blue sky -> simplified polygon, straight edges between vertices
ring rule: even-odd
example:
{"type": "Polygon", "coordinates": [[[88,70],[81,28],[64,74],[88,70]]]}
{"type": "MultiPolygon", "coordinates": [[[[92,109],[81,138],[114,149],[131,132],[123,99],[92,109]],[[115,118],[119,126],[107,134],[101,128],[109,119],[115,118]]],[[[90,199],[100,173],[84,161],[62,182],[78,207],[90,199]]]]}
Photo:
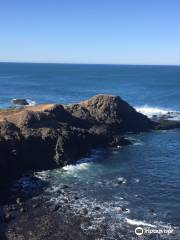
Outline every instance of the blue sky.
{"type": "Polygon", "coordinates": [[[101,63],[124,64],[171,64],[180,65],[180,0],[75,0],[0,0],[0,61],[41,62],[84,63],[101,63]]]}

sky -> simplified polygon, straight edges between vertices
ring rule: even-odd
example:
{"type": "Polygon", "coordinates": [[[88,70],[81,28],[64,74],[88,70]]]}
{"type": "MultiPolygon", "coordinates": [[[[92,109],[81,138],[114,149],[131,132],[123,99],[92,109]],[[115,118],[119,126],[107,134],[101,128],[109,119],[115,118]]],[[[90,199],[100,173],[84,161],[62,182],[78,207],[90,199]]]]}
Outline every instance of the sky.
{"type": "Polygon", "coordinates": [[[180,0],[78,0],[0,0],[0,62],[38,62],[61,63],[93,63],[126,64],[157,64],[180,65],[180,0]]]}

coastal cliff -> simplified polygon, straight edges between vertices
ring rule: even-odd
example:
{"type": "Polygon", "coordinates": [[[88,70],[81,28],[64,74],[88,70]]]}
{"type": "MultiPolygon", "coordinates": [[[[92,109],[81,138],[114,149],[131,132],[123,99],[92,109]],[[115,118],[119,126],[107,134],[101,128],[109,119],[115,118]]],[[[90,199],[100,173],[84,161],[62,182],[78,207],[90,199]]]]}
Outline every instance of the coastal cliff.
{"type": "Polygon", "coordinates": [[[92,148],[109,147],[116,147],[129,144],[131,142],[122,135],[128,132],[136,132],[147,131],[151,129],[166,129],[175,127],[179,127],[179,123],[175,125],[166,121],[164,125],[153,121],[149,119],[144,115],[138,112],[126,102],[117,96],[107,95],[97,95],[86,101],[81,102],[77,104],[73,104],[64,106],[59,104],[44,104],[18,109],[1,110],[0,115],[0,175],[1,183],[8,181],[28,170],[34,170],[49,169],[75,163],[79,158],[88,154],[92,148]]]}

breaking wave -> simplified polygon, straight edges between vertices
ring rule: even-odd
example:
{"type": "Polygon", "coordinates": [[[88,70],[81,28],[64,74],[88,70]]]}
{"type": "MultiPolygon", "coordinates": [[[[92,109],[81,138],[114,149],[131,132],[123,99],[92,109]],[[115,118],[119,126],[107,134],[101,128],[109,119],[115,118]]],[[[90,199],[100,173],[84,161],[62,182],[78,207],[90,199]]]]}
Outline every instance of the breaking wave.
{"type": "Polygon", "coordinates": [[[176,111],[171,109],[156,107],[154,107],[147,105],[142,105],[144,106],[139,106],[135,107],[136,111],[137,111],[149,117],[149,118],[158,117],[165,117],[167,119],[176,120],[180,120],[180,111],[176,111]]]}
{"type": "Polygon", "coordinates": [[[29,105],[29,106],[33,106],[36,105],[36,101],[33,101],[29,99],[27,99],[27,101],[29,105]]]}
{"type": "Polygon", "coordinates": [[[62,169],[71,174],[76,173],[78,171],[84,170],[88,169],[88,168],[90,164],[88,163],[78,163],[80,164],[72,165],[68,165],[63,167],[62,169]]]}
{"type": "Polygon", "coordinates": [[[153,228],[158,226],[151,224],[144,221],[135,220],[127,218],[126,217],[126,222],[131,225],[138,226],[142,226],[153,227],[153,228]]]}

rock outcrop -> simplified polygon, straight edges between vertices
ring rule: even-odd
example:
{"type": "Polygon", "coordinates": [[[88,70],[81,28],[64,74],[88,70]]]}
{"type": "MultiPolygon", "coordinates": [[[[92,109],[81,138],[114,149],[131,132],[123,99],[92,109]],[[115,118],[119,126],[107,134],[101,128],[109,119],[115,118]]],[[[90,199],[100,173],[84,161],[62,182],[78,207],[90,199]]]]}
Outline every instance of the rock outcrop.
{"type": "Polygon", "coordinates": [[[63,165],[75,163],[77,159],[88,154],[92,148],[103,147],[116,147],[120,145],[126,145],[131,142],[122,136],[125,132],[134,132],[147,131],[151,129],[158,128],[158,123],[152,121],[142,114],[137,112],[127,102],[123,101],[120,97],[108,95],[97,95],[89,100],[76,104],[68,105],[64,106],[59,104],[45,104],[28,107],[22,109],[0,110],[0,182],[8,181],[22,173],[28,170],[47,169],[65,166],[63,165]]]}
{"type": "Polygon", "coordinates": [[[160,120],[158,123],[157,127],[156,125],[154,129],[157,130],[168,130],[178,128],[180,128],[180,121],[170,120],[160,120]]]}
{"type": "Polygon", "coordinates": [[[25,105],[29,105],[28,101],[25,99],[14,99],[13,98],[12,103],[16,105],[20,105],[24,106],[25,105]]]}
{"type": "Polygon", "coordinates": [[[89,122],[95,123],[101,125],[105,125],[111,129],[119,133],[127,131],[145,131],[154,127],[154,122],[149,119],[145,116],[138,112],[126,102],[122,100],[119,96],[103,95],[98,95],[93,97],[89,100],[79,103],[81,104],[76,104],[65,107],[72,115],[78,118],[83,119],[89,122]]]}

